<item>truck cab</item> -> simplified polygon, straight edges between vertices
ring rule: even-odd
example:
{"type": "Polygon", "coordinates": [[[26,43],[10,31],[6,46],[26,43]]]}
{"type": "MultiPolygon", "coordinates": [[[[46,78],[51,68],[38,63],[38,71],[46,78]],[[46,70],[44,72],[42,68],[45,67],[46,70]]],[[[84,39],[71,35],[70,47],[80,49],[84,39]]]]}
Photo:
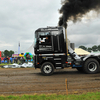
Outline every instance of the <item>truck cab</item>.
{"type": "Polygon", "coordinates": [[[65,46],[64,39],[63,28],[61,27],[49,27],[45,28],[40,28],[35,31],[35,45],[34,50],[35,48],[35,54],[49,54],[52,53],[50,54],[55,53],[65,53],[65,46]]]}

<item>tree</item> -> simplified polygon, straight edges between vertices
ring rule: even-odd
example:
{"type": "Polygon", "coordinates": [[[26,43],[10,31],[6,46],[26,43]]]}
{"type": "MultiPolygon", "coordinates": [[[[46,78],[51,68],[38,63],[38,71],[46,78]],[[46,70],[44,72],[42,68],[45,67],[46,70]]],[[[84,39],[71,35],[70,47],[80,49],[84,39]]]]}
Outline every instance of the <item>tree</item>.
{"type": "Polygon", "coordinates": [[[5,57],[9,56],[9,51],[7,50],[4,51],[4,55],[5,57]]]}
{"type": "Polygon", "coordinates": [[[87,47],[83,46],[80,46],[78,47],[84,50],[87,50],[87,47]]]}
{"type": "Polygon", "coordinates": [[[7,57],[8,56],[12,56],[13,53],[14,55],[14,51],[10,50],[11,51],[5,50],[4,52],[4,56],[7,57]]]}
{"type": "Polygon", "coordinates": [[[92,49],[94,52],[98,51],[98,48],[95,44],[92,48],[92,49]]]}
{"type": "Polygon", "coordinates": [[[9,56],[13,56],[11,55],[14,54],[14,51],[10,50],[9,52],[9,56]]]}
{"type": "Polygon", "coordinates": [[[1,56],[2,55],[3,58],[4,56],[4,52],[2,50],[1,54],[2,52],[1,56]]]}
{"type": "Polygon", "coordinates": [[[89,47],[88,50],[88,52],[91,52],[92,50],[93,49],[89,47]]]}
{"type": "Polygon", "coordinates": [[[100,51],[100,45],[98,45],[98,51],[100,51]]]}

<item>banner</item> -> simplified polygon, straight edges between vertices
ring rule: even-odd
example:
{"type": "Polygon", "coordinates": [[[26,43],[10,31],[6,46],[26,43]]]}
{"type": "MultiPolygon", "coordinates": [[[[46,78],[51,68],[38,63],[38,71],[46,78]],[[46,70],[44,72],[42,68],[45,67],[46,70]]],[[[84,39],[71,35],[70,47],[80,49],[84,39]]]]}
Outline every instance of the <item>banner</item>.
{"type": "Polygon", "coordinates": [[[12,57],[19,57],[19,54],[12,54],[12,57]]]}
{"type": "Polygon", "coordinates": [[[1,50],[0,52],[0,58],[2,55],[1,50]]]}

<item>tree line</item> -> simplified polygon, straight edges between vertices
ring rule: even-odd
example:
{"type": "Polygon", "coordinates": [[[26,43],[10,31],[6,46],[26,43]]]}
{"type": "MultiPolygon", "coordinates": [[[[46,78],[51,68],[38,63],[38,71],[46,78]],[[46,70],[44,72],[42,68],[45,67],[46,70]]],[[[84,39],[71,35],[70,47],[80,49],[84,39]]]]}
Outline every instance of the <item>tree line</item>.
{"type": "Polygon", "coordinates": [[[86,47],[81,45],[81,46],[78,47],[81,48],[84,50],[88,51],[89,52],[93,52],[91,51],[95,52],[100,51],[100,45],[96,46],[98,45],[95,45],[91,47],[86,47]]]}
{"type": "Polygon", "coordinates": [[[5,51],[1,51],[2,55],[2,57],[7,57],[7,56],[11,57],[12,55],[13,53],[14,55],[14,51],[10,50],[11,51],[7,50],[3,50],[5,51]]]}

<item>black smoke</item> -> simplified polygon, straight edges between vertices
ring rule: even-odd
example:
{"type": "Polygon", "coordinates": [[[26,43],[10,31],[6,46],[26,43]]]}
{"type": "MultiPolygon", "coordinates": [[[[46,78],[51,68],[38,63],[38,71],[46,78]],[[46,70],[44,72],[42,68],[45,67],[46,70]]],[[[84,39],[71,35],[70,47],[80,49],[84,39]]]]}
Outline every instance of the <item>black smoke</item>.
{"type": "Polygon", "coordinates": [[[63,27],[67,28],[67,24],[68,20],[73,20],[75,23],[77,21],[79,17],[82,18],[82,16],[86,14],[88,12],[92,10],[94,10],[98,12],[99,12],[100,8],[100,0],[65,0],[64,3],[61,8],[59,12],[63,15],[59,18],[59,24],[58,22],[59,26],[65,26],[63,27]]]}

